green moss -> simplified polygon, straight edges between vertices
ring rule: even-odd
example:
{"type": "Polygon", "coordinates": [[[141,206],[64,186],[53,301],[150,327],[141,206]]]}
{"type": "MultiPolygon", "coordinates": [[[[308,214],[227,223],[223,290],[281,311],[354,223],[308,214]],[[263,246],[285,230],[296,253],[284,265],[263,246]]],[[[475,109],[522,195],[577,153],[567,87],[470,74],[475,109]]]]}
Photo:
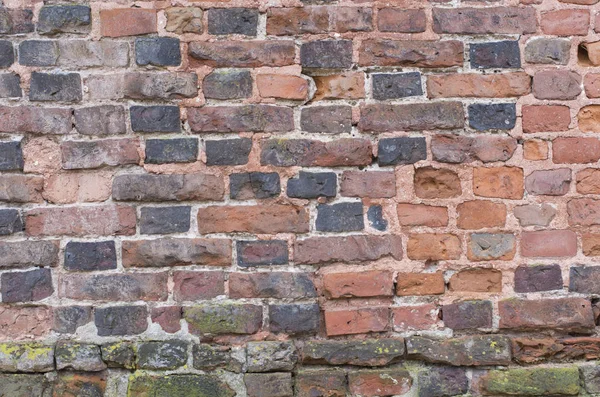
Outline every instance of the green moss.
{"type": "Polygon", "coordinates": [[[190,374],[182,375],[154,376],[147,375],[146,373],[139,371],[129,376],[129,380],[128,397],[229,397],[233,397],[236,393],[225,383],[213,376],[207,375],[194,375],[190,374]]]}
{"type": "Polygon", "coordinates": [[[492,394],[529,396],[542,395],[577,395],[580,389],[579,380],[579,370],[575,367],[569,367],[565,368],[542,368],[520,369],[512,369],[504,371],[496,370],[490,371],[485,380],[485,387],[488,392],[492,394]]]}

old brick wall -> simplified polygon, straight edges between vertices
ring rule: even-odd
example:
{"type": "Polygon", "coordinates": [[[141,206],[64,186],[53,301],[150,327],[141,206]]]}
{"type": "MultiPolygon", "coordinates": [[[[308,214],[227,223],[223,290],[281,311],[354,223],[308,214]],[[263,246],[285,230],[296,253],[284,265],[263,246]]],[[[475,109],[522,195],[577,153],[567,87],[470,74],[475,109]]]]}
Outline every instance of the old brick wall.
{"type": "Polygon", "coordinates": [[[596,326],[600,311],[600,138],[600,0],[235,0],[109,1],[3,0],[0,13],[0,396],[285,397],[512,395],[600,395],[600,340],[596,326]]]}

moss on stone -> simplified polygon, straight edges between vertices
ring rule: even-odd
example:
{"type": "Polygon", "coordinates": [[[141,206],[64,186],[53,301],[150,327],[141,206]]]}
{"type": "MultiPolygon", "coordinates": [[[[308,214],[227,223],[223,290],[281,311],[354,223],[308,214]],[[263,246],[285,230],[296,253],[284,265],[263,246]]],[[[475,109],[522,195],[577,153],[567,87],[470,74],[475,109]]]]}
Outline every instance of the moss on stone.
{"type": "Polygon", "coordinates": [[[493,370],[489,372],[485,379],[485,387],[486,391],[492,394],[509,395],[534,396],[541,395],[577,395],[580,389],[578,368],[574,367],[569,367],[565,368],[545,368],[511,369],[503,371],[499,370],[493,370]]]}

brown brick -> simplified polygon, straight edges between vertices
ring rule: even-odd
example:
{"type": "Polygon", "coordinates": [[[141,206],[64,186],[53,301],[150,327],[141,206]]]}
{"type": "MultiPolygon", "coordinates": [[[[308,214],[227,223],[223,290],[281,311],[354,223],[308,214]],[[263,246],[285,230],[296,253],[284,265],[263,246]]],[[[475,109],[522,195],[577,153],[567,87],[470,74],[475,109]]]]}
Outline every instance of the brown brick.
{"type": "Polygon", "coordinates": [[[309,85],[307,80],[301,76],[278,74],[260,74],[255,78],[260,96],[264,98],[273,98],[293,100],[304,100],[307,98],[309,85]]]}
{"type": "Polygon", "coordinates": [[[466,34],[520,34],[535,33],[537,29],[537,22],[535,9],[531,7],[491,7],[487,8],[433,8],[433,30],[437,33],[466,34]]]}
{"type": "Polygon", "coordinates": [[[462,229],[471,229],[473,230],[485,228],[503,227],[505,226],[507,210],[505,205],[501,203],[495,203],[491,201],[483,200],[465,201],[457,206],[457,212],[458,216],[457,221],[457,226],[462,229]]]}
{"type": "Polygon", "coordinates": [[[446,163],[466,163],[473,162],[478,160],[485,163],[489,162],[506,161],[512,157],[518,145],[516,139],[511,137],[501,136],[480,135],[475,136],[453,135],[436,135],[431,139],[431,150],[435,161],[446,163]]]}
{"type": "Polygon", "coordinates": [[[330,30],[339,33],[354,32],[369,31],[373,30],[373,23],[372,8],[354,7],[346,7],[336,6],[336,7],[329,7],[331,24],[330,30]]]}
{"type": "Polygon", "coordinates": [[[273,234],[280,233],[305,233],[309,231],[309,216],[308,212],[305,208],[288,205],[256,205],[252,206],[211,206],[198,209],[198,229],[201,234],[212,233],[230,233],[239,232],[273,234]]]}
{"type": "Polygon", "coordinates": [[[571,121],[570,110],[568,106],[560,105],[539,105],[535,106],[522,106],[523,132],[527,133],[544,132],[558,132],[568,130],[571,121]]]}
{"type": "Polygon", "coordinates": [[[67,134],[72,131],[71,109],[65,108],[42,108],[38,107],[22,106],[8,107],[10,106],[0,106],[0,132],[14,133],[15,132],[25,132],[56,135],[61,134],[67,134]]]}
{"type": "Polygon", "coordinates": [[[525,178],[525,187],[528,193],[534,195],[549,195],[556,196],[565,195],[569,191],[571,180],[571,170],[566,168],[560,168],[562,169],[542,170],[538,170],[534,171],[525,178]]]}
{"type": "Polygon", "coordinates": [[[587,98],[600,98],[600,73],[587,73],[584,77],[584,88],[587,98]]]}
{"type": "Polygon", "coordinates": [[[326,33],[329,28],[329,15],[328,8],[323,6],[305,6],[307,7],[280,8],[272,7],[268,9],[266,30],[268,35],[290,35],[326,33]]]}
{"type": "Polygon", "coordinates": [[[383,32],[416,33],[422,32],[426,31],[427,19],[424,9],[387,8],[383,8],[378,11],[378,29],[383,32]]]}
{"type": "Polygon", "coordinates": [[[352,394],[368,397],[377,396],[384,396],[401,395],[406,393],[412,388],[412,378],[409,372],[403,368],[394,368],[396,369],[376,370],[359,370],[350,372],[348,378],[349,384],[349,388],[352,394]]]}
{"type": "Polygon", "coordinates": [[[333,237],[311,237],[300,240],[296,240],[294,247],[294,260],[296,264],[317,264],[333,262],[370,262],[381,258],[390,256],[398,260],[402,259],[402,242],[400,236],[390,235],[381,236],[361,235],[355,236],[333,237]]]}
{"type": "Polygon", "coordinates": [[[199,238],[194,239],[178,238],[160,238],[162,239],[142,240],[130,240],[122,242],[122,255],[124,267],[159,267],[182,266],[196,265],[209,266],[230,266],[232,258],[232,245],[231,240],[220,238],[211,239],[199,238]]]}
{"type": "Polygon", "coordinates": [[[136,226],[136,215],[134,206],[108,205],[77,207],[52,207],[32,209],[25,213],[26,233],[30,236],[65,235],[69,236],[104,235],[130,235],[135,234],[136,226]]]}
{"type": "Polygon", "coordinates": [[[333,369],[327,369],[323,370],[300,370],[295,377],[296,383],[297,397],[312,397],[316,396],[329,397],[345,397],[347,386],[346,375],[343,370],[333,369]]]}
{"type": "Polygon", "coordinates": [[[565,70],[543,70],[536,73],[533,79],[533,96],[538,99],[555,100],[571,100],[577,98],[581,92],[581,76],[576,72],[565,70]]]}
{"type": "Polygon", "coordinates": [[[43,202],[42,193],[44,177],[29,175],[16,175],[0,175],[0,202],[28,203],[29,202],[43,202]]]}
{"type": "Polygon", "coordinates": [[[327,335],[332,336],[358,334],[362,334],[372,332],[380,332],[387,331],[389,327],[389,308],[385,307],[374,307],[370,308],[365,308],[325,311],[325,323],[327,335]]]}
{"type": "Polygon", "coordinates": [[[138,138],[125,138],[123,139],[112,139],[92,141],[66,141],[61,144],[62,163],[64,169],[81,169],[98,168],[104,166],[114,166],[132,164],[138,164],[140,160],[140,143],[138,138]]]}
{"type": "Polygon", "coordinates": [[[467,269],[456,273],[450,278],[449,287],[450,291],[471,292],[502,292],[502,272],[498,270],[485,268],[476,268],[474,269],[467,269]]]}
{"type": "Polygon", "coordinates": [[[531,77],[527,74],[523,72],[516,72],[512,73],[507,73],[486,75],[478,74],[458,74],[436,75],[428,76],[427,83],[428,96],[431,98],[446,97],[488,97],[492,98],[515,97],[527,95],[530,91],[531,81],[531,77]]]}
{"type": "Polygon", "coordinates": [[[178,332],[181,328],[180,322],[181,318],[182,311],[181,307],[177,306],[160,306],[152,308],[151,315],[151,319],[153,323],[158,323],[165,332],[169,333],[173,333],[178,332]]]}
{"type": "Polygon", "coordinates": [[[374,270],[370,271],[343,273],[328,273],[323,275],[323,289],[326,295],[331,298],[365,297],[388,296],[392,296],[393,282],[393,272],[374,270]]]}
{"type": "Polygon", "coordinates": [[[600,200],[596,200],[591,198],[573,198],[567,202],[568,223],[572,226],[589,226],[600,225],[600,200]]]}
{"type": "Polygon", "coordinates": [[[548,146],[548,142],[543,140],[537,139],[530,139],[523,142],[523,155],[524,159],[529,160],[535,161],[544,160],[548,159],[549,150],[548,146]]]}
{"type": "Polygon", "coordinates": [[[435,273],[398,273],[396,288],[396,295],[401,296],[438,295],[445,293],[445,286],[444,275],[440,271],[435,273]]]}
{"type": "Polygon", "coordinates": [[[587,168],[577,172],[576,177],[576,189],[578,193],[585,194],[600,194],[600,169],[591,168],[587,168]]]}
{"type": "Polygon", "coordinates": [[[304,139],[281,139],[265,140],[261,142],[261,152],[260,157],[262,165],[271,165],[283,167],[298,166],[303,166],[307,167],[312,166],[332,167],[341,166],[358,166],[371,164],[373,159],[372,148],[371,141],[364,139],[342,138],[335,140],[326,142],[304,139]]]}
{"type": "Polygon", "coordinates": [[[340,74],[323,76],[313,76],[313,79],[316,85],[316,92],[313,99],[315,101],[331,99],[359,99],[365,97],[365,93],[364,82],[365,78],[363,72],[345,72],[340,74]]]}
{"type": "Polygon", "coordinates": [[[427,330],[435,328],[439,320],[438,317],[438,308],[433,304],[423,304],[423,305],[396,307],[392,307],[393,323],[393,329],[397,332],[427,330]]]}
{"type": "Polygon", "coordinates": [[[157,21],[156,10],[149,9],[133,8],[128,9],[124,8],[119,9],[103,10],[100,11],[100,16],[101,32],[103,36],[114,37],[130,36],[139,35],[157,32],[157,21]]]}
{"type": "Polygon", "coordinates": [[[473,169],[473,191],[476,196],[487,197],[492,197],[508,199],[522,199],[524,192],[523,169],[516,167],[496,167],[492,168],[478,167],[473,169]]]}
{"type": "Polygon", "coordinates": [[[470,300],[444,305],[442,308],[442,315],[445,326],[454,330],[466,330],[492,327],[492,305],[490,301],[480,300],[470,300]]]}
{"type": "Polygon", "coordinates": [[[414,179],[414,185],[416,197],[428,199],[447,198],[460,196],[462,194],[461,183],[458,174],[451,170],[447,169],[438,169],[430,167],[423,167],[415,170],[414,179]]]}
{"type": "Polygon", "coordinates": [[[289,40],[271,40],[269,41],[241,41],[193,42],[189,44],[190,66],[195,67],[205,65],[213,67],[227,67],[252,68],[265,66],[272,67],[293,65],[295,56],[295,46],[293,41],[289,40]]]}
{"type": "Polygon", "coordinates": [[[439,227],[443,227],[448,225],[448,214],[447,207],[424,205],[426,204],[416,204],[400,203],[396,207],[400,225],[405,226],[416,226],[439,227]]]}
{"type": "Polygon", "coordinates": [[[576,332],[589,332],[593,331],[595,324],[590,301],[582,298],[561,298],[559,299],[549,299],[533,300],[511,299],[498,302],[500,321],[499,327],[502,329],[509,329],[527,331],[549,329],[576,332]]]}
{"type": "Polygon", "coordinates": [[[583,132],[600,132],[600,106],[596,105],[590,105],[581,108],[577,116],[579,128],[583,132]]]}
{"type": "Polygon", "coordinates": [[[360,130],[367,132],[383,132],[403,130],[404,131],[415,131],[443,129],[455,129],[464,127],[464,113],[462,104],[455,102],[434,102],[432,103],[408,104],[395,105],[379,104],[373,104],[363,105],[360,109],[360,120],[358,125],[360,130]]]}
{"type": "Polygon", "coordinates": [[[131,302],[140,300],[149,301],[166,301],[168,294],[168,273],[164,272],[160,273],[142,273],[120,274],[65,274],[60,276],[58,284],[58,297],[79,300],[114,301],[124,301],[131,302]]]}
{"type": "Polygon", "coordinates": [[[551,11],[542,13],[540,25],[543,33],[549,35],[564,36],[583,35],[587,35],[589,29],[590,19],[590,14],[588,10],[584,9],[565,9],[561,10],[551,11]]]}
{"type": "Polygon", "coordinates": [[[452,234],[442,234],[425,233],[421,234],[410,234],[407,246],[407,255],[410,259],[417,260],[451,260],[460,258],[462,251],[460,238],[452,234]]]}
{"type": "Polygon", "coordinates": [[[554,163],[561,164],[594,163],[600,159],[600,142],[597,138],[575,137],[560,137],[552,140],[552,159],[554,163]]]}
{"type": "Polygon", "coordinates": [[[216,298],[217,296],[225,294],[225,273],[218,271],[175,271],[173,274],[173,298],[177,301],[193,301],[216,298]]]}
{"type": "Polygon", "coordinates": [[[472,261],[487,261],[494,260],[507,261],[513,259],[516,251],[516,240],[514,235],[509,233],[470,233],[467,243],[467,257],[472,261]]]}
{"type": "Polygon", "coordinates": [[[199,133],[207,133],[248,132],[283,132],[292,130],[294,128],[293,113],[291,108],[281,106],[259,105],[248,105],[246,106],[209,106],[198,108],[192,108],[188,109],[188,120],[192,132],[199,133]]]}
{"type": "Polygon", "coordinates": [[[523,231],[521,237],[521,255],[525,257],[547,257],[551,258],[570,257],[575,256],[577,252],[577,236],[573,231],[567,230],[543,230],[541,231],[523,231]]]}
{"type": "Polygon", "coordinates": [[[311,274],[298,272],[262,272],[258,273],[229,273],[229,295],[232,299],[251,298],[301,299],[317,297],[316,291],[312,279],[315,275],[311,274]]]}
{"type": "Polygon", "coordinates": [[[370,39],[362,42],[359,52],[359,66],[398,66],[432,68],[458,66],[462,66],[464,60],[463,47],[463,43],[459,41],[451,40],[439,42],[433,41],[416,41],[377,39],[370,39]]]}
{"type": "Polygon", "coordinates": [[[51,312],[48,307],[42,306],[12,306],[2,305],[0,308],[0,338],[14,340],[37,338],[44,336],[50,331],[51,323],[51,312]]]}
{"type": "Polygon", "coordinates": [[[585,256],[600,256],[600,233],[583,233],[582,236],[582,251],[585,256]]]}
{"type": "Polygon", "coordinates": [[[396,178],[394,172],[374,172],[352,171],[343,171],[340,181],[340,195],[348,197],[390,198],[396,196],[396,178]]]}

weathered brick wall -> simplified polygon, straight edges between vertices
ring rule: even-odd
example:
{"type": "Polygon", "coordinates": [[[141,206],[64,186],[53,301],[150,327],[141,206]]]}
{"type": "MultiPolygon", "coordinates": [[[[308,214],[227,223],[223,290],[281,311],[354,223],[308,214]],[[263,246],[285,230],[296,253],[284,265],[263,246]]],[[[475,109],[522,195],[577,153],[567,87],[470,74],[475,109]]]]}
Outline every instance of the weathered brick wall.
{"type": "Polygon", "coordinates": [[[351,396],[560,395],[600,394],[600,342],[596,325],[600,312],[600,166],[600,0],[236,0],[108,1],[3,0],[0,15],[0,396],[339,397],[351,396]]]}

